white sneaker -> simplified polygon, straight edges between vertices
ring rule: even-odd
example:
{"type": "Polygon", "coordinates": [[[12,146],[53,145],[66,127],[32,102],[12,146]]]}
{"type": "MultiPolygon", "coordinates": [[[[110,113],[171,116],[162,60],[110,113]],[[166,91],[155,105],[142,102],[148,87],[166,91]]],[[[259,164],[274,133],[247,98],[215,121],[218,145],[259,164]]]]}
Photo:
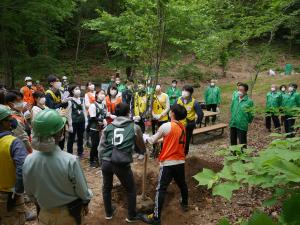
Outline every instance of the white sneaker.
{"type": "Polygon", "coordinates": [[[135,159],[139,157],[139,154],[135,153],[134,152],[133,157],[135,159]]]}
{"type": "Polygon", "coordinates": [[[140,154],[138,157],[138,160],[143,160],[144,159],[144,155],[140,154]]]}

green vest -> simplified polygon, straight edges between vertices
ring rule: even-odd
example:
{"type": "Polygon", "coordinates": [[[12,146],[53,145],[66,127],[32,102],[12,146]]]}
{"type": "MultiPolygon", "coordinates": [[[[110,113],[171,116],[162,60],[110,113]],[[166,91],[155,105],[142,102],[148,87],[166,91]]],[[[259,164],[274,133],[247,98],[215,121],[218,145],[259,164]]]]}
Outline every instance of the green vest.
{"type": "Polygon", "coordinates": [[[90,128],[97,131],[98,130],[99,130],[98,126],[98,122],[103,122],[103,121],[106,117],[106,108],[105,104],[101,103],[101,104],[96,102],[92,104],[96,105],[95,106],[96,110],[96,116],[97,120],[93,121],[90,122],[90,128]]]}
{"type": "Polygon", "coordinates": [[[220,104],[221,100],[220,94],[220,90],[219,87],[214,86],[212,87],[213,86],[208,86],[206,89],[204,94],[205,98],[205,102],[207,105],[214,104],[220,104]]]}
{"type": "Polygon", "coordinates": [[[230,127],[233,127],[237,128],[241,130],[248,131],[248,127],[249,123],[251,123],[253,119],[253,116],[251,112],[248,112],[254,105],[252,100],[246,95],[240,102],[239,99],[240,98],[234,98],[232,101],[231,108],[231,112],[230,127]]]}
{"type": "Polygon", "coordinates": [[[277,92],[268,92],[266,98],[266,108],[268,109],[273,108],[277,108],[281,106],[282,95],[281,94],[278,90],[277,92]]]}
{"type": "Polygon", "coordinates": [[[166,94],[169,96],[170,104],[171,105],[175,104],[177,101],[180,96],[181,98],[181,90],[177,88],[169,87],[167,90],[166,94]]]}
{"type": "Polygon", "coordinates": [[[123,126],[118,127],[112,124],[108,125],[104,131],[106,149],[105,150],[101,152],[101,158],[111,158],[113,147],[116,146],[118,150],[123,151],[129,153],[131,157],[135,146],[135,139],[134,122],[130,122],[123,124],[121,125],[123,126]]]}
{"type": "Polygon", "coordinates": [[[82,104],[79,104],[73,100],[71,100],[72,108],[72,123],[80,123],[85,122],[85,118],[82,104]]]}

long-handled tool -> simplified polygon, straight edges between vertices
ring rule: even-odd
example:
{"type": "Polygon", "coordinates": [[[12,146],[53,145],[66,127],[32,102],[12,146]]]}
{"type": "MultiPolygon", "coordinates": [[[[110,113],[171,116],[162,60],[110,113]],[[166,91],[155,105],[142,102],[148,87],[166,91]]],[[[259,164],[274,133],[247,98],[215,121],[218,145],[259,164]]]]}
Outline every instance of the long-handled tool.
{"type": "Polygon", "coordinates": [[[142,183],[142,194],[138,196],[137,197],[137,209],[140,211],[148,211],[152,209],[154,204],[153,200],[150,198],[146,196],[146,187],[147,171],[148,153],[146,152],[144,156],[143,174],[142,183]]]}

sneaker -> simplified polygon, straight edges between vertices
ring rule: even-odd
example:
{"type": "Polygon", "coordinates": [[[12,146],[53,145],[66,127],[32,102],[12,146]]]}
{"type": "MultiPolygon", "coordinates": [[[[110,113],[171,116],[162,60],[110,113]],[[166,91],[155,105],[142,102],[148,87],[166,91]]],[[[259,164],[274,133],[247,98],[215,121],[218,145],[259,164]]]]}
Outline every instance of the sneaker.
{"type": "Polygon", "coordinates": [[[134,217],[128,217],[124,220],[128,223],[134,223],[139,221],[143,219],[140,217],[143,217],[139,214],[138,214],[134,217]]]}
{"type": "Polygon", "coordinates": [[[153,214],[149,214],[151,215],[143,215],[141,218],[144,223],[156,225],[161,225],[161,222],[159,218],[155,218],[153,214]]]}
{"type": "Polygon", "coordinates": [[[141,153],[138,157],[138,160],[143,160],[144,159],[144,155],[142,154],[141,153]]]}
{"type": "Polygon", "coordinates": [[[189,209],[188,205],[182,204],[180,204],[181,206],[182,211],[184,212],[188,212],[189,210],[189,209]]]}
{"type": "Polygon", "coordinates": [[[132,157],[135,159],[139,157],[139,154],[135,153],[134,153],[132,157]]]}
{"type": "Polygon", "coordinates": [[[116,212],[116,208],[114,207],[112,207],[112,213],[110,215],[106,215],[105,218],[107,220],[112,220],[112,219],[116,212]]]}
{"type": "Polygon", "coordinates": [[[33,212],[27,212],[29,211],[25,212],[25,220],[28,221],[33,221],[37,219],[37,214],[33,212]]]}

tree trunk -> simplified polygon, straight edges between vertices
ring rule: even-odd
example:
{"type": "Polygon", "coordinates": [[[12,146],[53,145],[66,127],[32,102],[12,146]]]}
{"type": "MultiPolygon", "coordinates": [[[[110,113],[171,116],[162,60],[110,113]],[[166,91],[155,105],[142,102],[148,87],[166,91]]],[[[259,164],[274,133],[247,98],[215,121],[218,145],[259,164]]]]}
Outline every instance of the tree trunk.
{"type": "Polygon", "coordinates": [[[251,77],[250,94],[249,92],[250,99],[251,97],[252,99],[253,90],[257,80],[258,76],[260,72],[260,70],[257,70],[254,77],[255,78],[251,77]]]}
{"type": "Polygon", "coordinates": [[[80,27],[79,27],[77,39],[76,51],[75,56],[74,67],[73,71],[74,69],[74,77],[76,81],[78,77],[77,64],[79,54],[80,44],[82,31],[80,27]]]}

